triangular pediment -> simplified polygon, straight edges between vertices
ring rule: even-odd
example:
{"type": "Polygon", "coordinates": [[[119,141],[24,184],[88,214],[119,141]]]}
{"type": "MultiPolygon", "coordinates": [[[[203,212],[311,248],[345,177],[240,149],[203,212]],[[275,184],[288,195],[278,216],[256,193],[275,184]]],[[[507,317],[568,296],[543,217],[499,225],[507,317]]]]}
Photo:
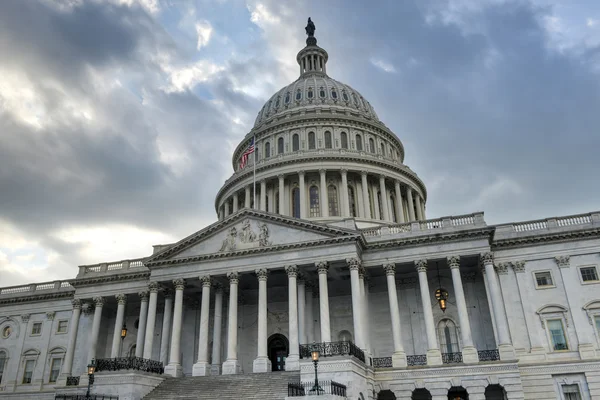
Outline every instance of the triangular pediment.
{"type": "Polygon", "coordinates": [[[264,251],[273,251],[282,249],[331,243],[338,241],[355,240],[360,239],[360,232],[349,229],[340,228],[259,211],[247,209],[234,214],[203,229],[160,251],[145,262],[146,266],[169,264],[176,260],[197,260],[233,256],[264,251]]]}

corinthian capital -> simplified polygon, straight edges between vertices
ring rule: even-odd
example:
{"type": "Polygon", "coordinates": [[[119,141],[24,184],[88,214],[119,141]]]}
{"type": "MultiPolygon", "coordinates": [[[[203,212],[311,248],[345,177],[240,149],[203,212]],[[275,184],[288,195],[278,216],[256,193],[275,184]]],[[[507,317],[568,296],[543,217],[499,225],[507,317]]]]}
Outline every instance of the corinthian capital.
{"type": "Polygon", "coordinates": [[[480,260],[482,265],[492,264],[493,262],[493,253],[491,252],[487,252],[480,254],[480,260]]]}
{"type": "Polygon", "coordinates": [[[179,278],[172,281],[172,282],[176,290],[184,290],[185,284],[185,280],[181,278],[179,278]]]}
{"type": "Polygon", "coordinates": [[[316,262],[315,265],[319,274],[327,274],[328,270],[329,267],[327,262],[325,261],[319,261],[321,262],[316,262]]]}
{"type": "Polygon", "coordinates": [[[554,258],[557,264],[560,268],[569,268],[570,266],[570,256],[559,256],[554,258]]]}
{"type": "Polygon", "coordinates": [[[148,291],[140,291],[138,294],[142,302],[147,302],[149,297],[149,295],[148,291]]]}
{"type": "Polygon", "coordinates": [[[268,277],[268,271],[266,268],[262,268],[260,269],[256,269],[255,272],[259,281],[266,281],[268,277]]]}
{"type": "Polygon", "coordinates": [[[516,273],[521,273],[525,272],[525,261],[516,261],[512,263],[512,267],[513,269],[516,273]]]}
{"type": "Polygon", "coordinates": [[[100,296],[96,297],[93,298],[93,300],[96,308],[97,307],[102,307],[104,304],[104,298],[100,296]]]}
{"type": "Polygon", "coordinates": [[[285,266],[285,270],[289,278],[290,277],[297,277],[298,273],[298,269],[296,265],[288,265],[290,266],[285,266]]]}
{"type": "Polygon", "coordinates": [[[418,272],[426,272],[427,270],[427,261],[426,259],[423,259],[415,261],[415,266],[418,272]]]}
{"type": "Polygon", "coordinates": [[[81,309],[82,305],[82,303],[80,299],[79,298],[75,298],[71,300],[71,302],[74,310],[75,309],[81,309]]]}
{"type": "Polygon", "coordinates": [[[391,276],[395,276],[396,267],[395,264],[392,263],[383,265],[386,275],[391,276]]]}
{"type": "Polygon", "coordinates": [[[348,266],[348,267],[351,271],[353,270],[357,270],[360,268],[361,264],[360,260],[357,258],[349,258],[345,260],[347,261],[346,262],[348,266]]]}
{"type": "Polygon", "coordinates": [[[504,275],[508,274],[508,268],[510,264],[511,263],[505,262],[501,262],[503,263],[498,263],[496,266],[497,273],[500,275],[504,275]]]}
{"type": "Polygon", "coordinates": [[[205,287],[210,287],[212,283],[212,279],[211,279],[210,275],[205,275],[200,277],[200,281],[202,282],[202,286],[205,287]]]}
{"type": "Polygon", "coordinates": [[[158,282],[150,282],[148,285],[148,291],[151,293],[157,293],[159,289],[159,287],[158,282]]]}
{"type": "Polygon", "coordinates": [[[118,305],[125,305],[126,303],[127,298],[126,294],[117,294],[115,297],[117,301],[118,305]]]}
{"type": "Polygon", "coordinates": [[[227,273],[227,277],[229,280],[230,284],[238,284],[239,282],[239,273],[236,271],[232,272],[227,273]]]}
{"type": "Polygon", "coordinates": [[[447,262],[449,266],[452,269],[461,267],[460,266],[460,257],[458,256],[450,256],[448,257],[447,258],[447,262]]]}

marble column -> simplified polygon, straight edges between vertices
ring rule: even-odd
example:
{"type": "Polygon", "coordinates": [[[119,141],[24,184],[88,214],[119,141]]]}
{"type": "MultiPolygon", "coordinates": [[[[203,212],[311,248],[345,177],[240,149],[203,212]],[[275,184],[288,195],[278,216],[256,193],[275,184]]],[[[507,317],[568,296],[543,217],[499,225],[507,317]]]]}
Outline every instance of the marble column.
{"type": "Polygon", "coordinates": [[[120,334],[123,326],[125,307],[127,296],[124,294],[119,294],[115,296],[117,301],[117,311],[114,328],[112,344],[111,353],[110,358],[116,358],[120,357],[120,353],[122,341],[120,334]]]}
{"type": "Polygon", "coordinates": [[[238,194],[237,192],[233,194],[233,213],[237,212],[239,207],[239,199],[238,194]]]}
{"type": "Polygon", "coordinates": [[[359,284],[361,291],[362,308],[361,317],[362,331],[366,349],[369,356],[371,356],[372,352],[370,337],[370,329],[371,323],[369,315],[369,284],[368,282],[369,278],[365,275],[365,271],[364,267],[359,267],[359,284]]]}
{"type": "Polygon", "coordinates": [[[407,358],[403,346],[401,335],[401,325],[398,302],[395,275],[395,264],[387,264],[383,266],[386,273],[389,303],[392,326],[392,333],[394,348],[394,352],[392,356],[392,363],[393,367],[407,367],[407,358]]]}
{"type": "Polygon", "coordinates": [[[143,357],[144,342],[145,336],[146,327],[148,311],[148,301],[149,299],[147,291],[141,291],[139,294],[141,301],[139,318],[138,323],[138,330],[136,338],[136,344],[135,357],[143,357]]]}
{"type": "Polygon", "coordinates": [[[282,174],[278,175],[279,189],[279,203],[278,201],[279,209],[279,214],[282,215],[286,215],[285,210],[285,195],[284,197],[285,191],[284,180],[284,176],[285,175],[282,174]]]}
{"type": "Polygon", "coordinates": [[[320,208],[322,217],[329,217],[329,206],[327,186],[326,177],[326,169],[319,169],[320,177],[320,188],[319,192],[320,196],[320,208]]]}
{"type": "Polygon", "coordinates": [[[407,203],[409,219],[409,222],[412,222],[416,220],[415,216],[414,207],[413,196],[412,189],[408,186],[406,190],[407,194],[407,203]]]}
{"type": "Polygon", "coordinates": [[[149,294],[148,312],[145,335],[144,344],[143,358],[148,359],[152,359],[153,342],[155,334],[156,314],[157,307],[158,293],[159,286],[157,282],[152,282],[148,284],[149,294]]]}
{"type": "Polygon", "coordinates": [[[222,337],[221,333],[222,329],[223,305],[223,288],[218,282],[215,286],[215,300],[214,307],[213,330],[213,339],[212,358],[211,375],[220,375],[221,371],[221,343],[222,337]]]}
{"type": "Polygon", "coordinates": [[[224,204],[224,217],[228,217],[230,214],[229,200],[227,199],[224,204]]]}
{"type": "Polygon", "coordinates": [[[239,276],[238,272],[231,272],[227,274],[230,283],[229,304],[228,329],[227,358],[223,365],[223,375],[237,374],[242,369],[237,356],[237,347],[238,325],[237,317],[238,311],[238,290],[239,276]]]}
{"type": "Polygon", "coordinates": [[[427,219],[425,211],[425,201],[426,200],[422,199],[421,204],[421,211],[422,219],[425,220],[427,219]]]}
{"type": "Polygon", "coordinates": [[[353,318],[354,340],[356,346],[362,349],[365,349],[362,332],[362,316],[361,318],[362,305],[359,282],[359,276],[360,260],[357,258],[350,258],[345,261],[350,271],[352,312],[353,318]]]}
{"type": "Polygon", "coordinates": [[[296,265],[285,266],[285,270],[288,276],[288,301],[289,309],[288,313],[289,323],[289,353],[285,363],[285,370],[287,371],[300,370],[299,357],[299,348],[298,325],[298,306],[297,302],[298,298],[297,289],[297,279],[298,269],[296,265]]]}
{"type": "Polygon", "coordinates": [[[327,262],[317,262],[316,265],[319,278],[319,290],[320,312],[320,320],[321,342],[331,342],[330,323],[328,289],[327,275],[328,271],[328,266],[327,262]]]}
{"type": "Polygon", "coordinates": [[[165,374],[174,377],[181,377],[183,374],[181,362],[181,337],[183,313],[183,293],[185,285],[185,281],[182,279],[176,279],[172,281],[175,288],[175,295],[173,317],[169,364],[165,368],[165,374]]]}
{"type": "Polygon", "coordinates": [[[300,218],[306,218],[307,216],[307,209],[306,194],[305,175],[305,171],[299,171],[299,190],[300,212],[300,218]]]}
{"type": "Polygon", "coordinates": [[[218,209],[218,220],[220,221],[224,219],[224,211],[222,206],[221,205],[218,209]]]}
{"type": "Polygon", "coordinates": [[[305,325],[306,343],[313,343],[315,340],[314,329],[315,331],[314,322],[314,317],[315,319],[313,304],[313,292],[314,288],[312,282],[306,282],[306,296],[305,294],[306,301],[306,306],[305,313],[306,317],[305,321],[306,321],[305,325]]]}
{"type": "Polygon", "coordinates": [[[298,290],[298,324],[299,340],[300,344],[307,344],[306,329],[306,312],[305,308],[306,300],[306,285],[303,273],[299,273],[297,278],[298,290]]]}
{"type": "Polygon", "coordinates": [[[427,356],[427,365],[442,365],[441,353],[438,345],[431,303],[431,294],[429,289],[427,273],[427,260],[419,260],[414,262],[418,273],[420,289],[421,294],[423,311],[425,322],[427,341],[428,345],[427,356]]]}
{"type": "Polygon", "coordinates": [[[491,306],[495,320],[498,339],[498,348],[501,360],[515,360],[516,356],[514,348],[512,345],[502,295],[500,289],[498,278],[495,271],[493,261],[493,253],[488,252],[481,254],[481,262],[485,268],[489,291],[490,291],[491,306]]]}
{"type": "Polygon", "coordinates": [[[378,192],[378,188],[376,183],[372,183],[371,189],[373,200],[374,207],[373,208],[374,213],[373,218],[373,219],[380,220],[381,218],[380,211],[380,207],[377,194],[378,192]]]}
{"type": "Polygon", "coordinates": [[[253,363],[253,373],[262,373],[271,371],[272,364],[268,356],[268,339],[267,334],[268,330],[267,311],[267,286],[268,270],[264,268],[255,270],[258,280],[259,291],[258,296],[258,310],[257,357],[253,363]]]}
{"type": "Polygon", "coordinates": [[[447,262],[451,270],[455,299],[458,312],[460,331],[461,331],[463,363],[474,363],[479,362],[477,350],[474,346],[472,336],[464,292],[460,270],[460,257],[456,256],[447,257],[447,262]]]}
{"type": "Polygon", "coordinates": [[[388,212],[389,208],[388,207],[388,199],[387,191],[385,183],[385,176],[381,175],[380,176],[380,188],[379,188],[381,195],[381,206],[383,214],[381,217],[384,221],[390,221],[390,216],[388,212]]]}
{"type": "Polygon", "coordinates": [[[198,355],[197,362],[193,365],[192,376],[206,376],[210,374],[210,365],[208,362],[209,322],[210,302],[210,290],[212,282],[209,275],[199,277],[202,284],[202,294],[200,320],[199,340],[198,349],[198,355]]]}
{"type": "Polygon", "coordinates": [[[101,324],[102,311],[104,303],[104,297],[95,297],[93,300],[95,305],[91,336],[90,337],[90,344],[88,354],[88,364],[92,360],[96,358],[97,345],[98,341],[100,328],[101,324]]]}
{"type": "Polygon", "coordinates": [[[342,217],[349,217],[350,215],[349,198],[348,193],[347,170],[342,168],[341,173],[341,189],[342,211],[342,217]]]}
{"type": "Polygon", "coordinates": [[[246,186],[245,188],[244,207],[246,208],[250,208],[251,202],[251,188],[250,186],[246,186]]]}
{"type": "Polygon", "coordinates": [[[362,170],[361,175],[361,184],[363,199],[364,213],[365,214],[361,216],[366,219],[370,219],[372,218],[370,210],[370,202],[368,188],[367,172],[362,170]]]}
{"type": "Polygon", "coordinates": [[[260,181],[260,211],[266,211],[266,182],[264,179],[260,181]]]}
{"type": "Polygon", "coordinates": [[[81,300],[76,298],[71,301],[73,307],[73,311],[71,319],[69,323],[69,332],[67,348],[64,361],[62,368],[62,374],[65,376],[71,376],[77,337],[80,316],[81,314],[81,300]]]}
{"type": "Polygon", "coordinates": [[[160,350],[160,361],[166,366],[168,363],[168,358],[170,337],[171,329],[171,320],[173,309],[173,295],[171,290],[165,288],[164,293],[165,302],[164,306],[162,328],[160,350]]]}
{"type": "Polygon", "coordinates": [[[415,199],[416,207],[415,205],[418,220],[424,220],[421,203],[421,197],[417,192],[415,199]]]}

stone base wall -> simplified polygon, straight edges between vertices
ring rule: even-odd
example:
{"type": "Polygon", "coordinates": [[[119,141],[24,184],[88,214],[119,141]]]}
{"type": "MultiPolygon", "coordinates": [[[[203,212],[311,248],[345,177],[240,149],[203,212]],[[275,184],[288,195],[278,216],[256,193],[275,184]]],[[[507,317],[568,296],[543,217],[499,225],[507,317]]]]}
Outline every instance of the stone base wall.
{"type": "MultiPolygon", "coordinates": [[[[140,400],[157,386],[164,381],[167,377],[159,375],[137,371],[118,371],[116,372],[102,372],[95,374],[95,381],[92,387],[91,393],[108,395],[119,396],[119,400],[140,400]]],[[[80,384],[80,388],[86,388],[88,381],[87,375],[81,377],[80,384]]]]}

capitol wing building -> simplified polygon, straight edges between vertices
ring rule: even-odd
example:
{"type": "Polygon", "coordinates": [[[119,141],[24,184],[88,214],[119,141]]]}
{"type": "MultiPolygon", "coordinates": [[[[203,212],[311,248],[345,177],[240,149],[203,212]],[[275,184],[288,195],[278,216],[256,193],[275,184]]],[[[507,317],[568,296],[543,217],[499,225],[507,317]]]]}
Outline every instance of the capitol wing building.
{"type": "Polygon", "coordinates": [[[156,245],[151,255],[144,258],[80,266],[75,279],[0,288],[0,399],[67,399],[87,390],[126,399],[215,398],[281,399],[311,394],[317,367],[325,398],[374,399],[508,399],[600,400],[600,212],[487,226],[483,213],[427,219],[427,189],[416,173],[404,164],[405,152],[401,139],[380,121],[371,104],[356,90],[327,76],[328,53],[316,43],[313,23],[308,21],[306,46],[298,54],[299,78],[273,95],[258,113],[254,126],[232,154],[233,174],[216,194],[215,207],[219,221],[175,243],[156,245]],[[319,352],[318,363],[311,359],[313,350],[319,352]],[[88,375],[88,365],[95,365],[94,375],[88,375]]]}

